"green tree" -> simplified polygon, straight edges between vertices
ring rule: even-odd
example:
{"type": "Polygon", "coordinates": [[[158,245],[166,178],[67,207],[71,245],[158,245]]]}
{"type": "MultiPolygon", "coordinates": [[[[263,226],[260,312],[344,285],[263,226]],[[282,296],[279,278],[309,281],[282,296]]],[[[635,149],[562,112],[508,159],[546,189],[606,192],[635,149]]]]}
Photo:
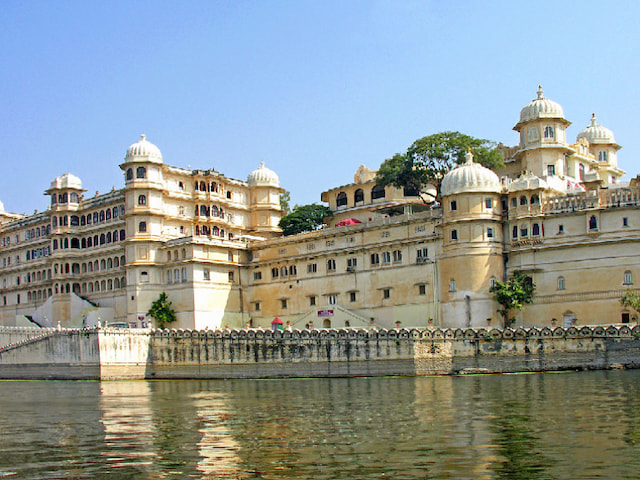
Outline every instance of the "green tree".
{"type": "Polygon", "coordinates": [[[628,289],[625,294],[620,300],[621,305],[624,307],[631,308],[636,311],[636,313],[640,314],[640,293],[630,289],[628,289]]]}
{"type": "Polygon", "coordinates": [[[159,328],[163,329],[166,325],[175,321],[176,319],[175,311],[172,307],[172,302],[168,300],[167,294],[163,292],[156,301],[153,302],[147,314],[155,319],[159,328]]]}
{"type": "Polygon", "coordinates": [[[495,143],[485,139],[479,139],[457,132],[446,131],[417,139],[407,150],[404,154],[396,154],[383,162],[378,171],[375,181],[382,186],[391,185],[417,192],[426,203],[440,198],[440,189],[442,178],[457,165],[464,163],[466,152],[470,150],[474,155],[474,160],[488,168],[495,169],[503,166],[503,158],[495,143]]]}
{"type": "Polygon", "coordinates": [[[290,213],[291,212],[290,201],[290,192],[288,191],[284,191],[286,192],[281,193],[279,198],[280,200],[280,204],[281,208],[285,215],[290,213]]]}
{"type": "Polygon", "coordinates": [[[503,317],[504,323],[504,327],[508,327],[511,322],[509,314],[511,310],[522,310],[525,304],[532,303],[536,287],[531,277],[520,271],[515,271],[512,277],[505,282],[496,282],[494,286],[490,288],[490,292],[494,294],[494,300],[503,307],[497,311],[503,317]]]}
{"type": "Polygon", "coordinates": [[[308,205],[295,206],[291,213],[282,217],[278,225],[282,230],[284,235],[293,235],[299,233],[316,230],[323,225],[324,218],[332,216],[332,211],[327,207],[313,203],[308,205]]]}

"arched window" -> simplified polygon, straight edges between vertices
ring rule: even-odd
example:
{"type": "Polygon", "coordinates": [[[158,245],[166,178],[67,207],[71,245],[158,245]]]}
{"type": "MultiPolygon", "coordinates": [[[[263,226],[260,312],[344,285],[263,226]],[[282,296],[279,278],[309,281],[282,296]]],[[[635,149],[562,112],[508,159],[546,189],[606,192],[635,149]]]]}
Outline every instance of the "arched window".
{"type": "Polygon", "coordinates": [[[372,188],[371,195],[372,200],[378,199],[381,198],[385,198],[385,188],[381,186],[377,185],[376,185],[372,188]]]}
{"type": "Polygon", "coordinates": [[[106,263],[104,259],[101,259],[100,262],[100,271],[105,271],[106,269],[106,263]]]}
{"type": "Polygon", "coordinates": [[[72,238],[71,241],[71,248],[74,249],[80,249],[80,242],[78,238],[72,238]]]}
{"type": "Polygon", "coordinates": [[[345,192],[341,192],[337,195],[336,200],[336,205],[337,207],[346,206],[347,204],[347,196],[345,192]]]}
{"type": "Polygon", "coordinates": [[[560,290],[565,290],[565,278],[562,276],[561,276],[557,278],[557,289],[560,290]]]}
{"type": "Polygon", "coordinates": [[[522,206],[523,205],[527,205],[528,201],[526,196],[522,195],[520,198],[519,204],[522,206]]]}
{"type": "Polygon", "coordinates": [[[79,198],[77,193],[73,192],[70,195],[70,199],[71,203],[78,203],[79,198]]]}
{"type": "Polygon", "coordinates": [[[280,268],[280,275],[283,276],[283,277],[288,275],[288,270],[286,266],[284,266],[280,268]]]}
{"type": "Polygon", "coordinates": [[[93,222],[94,224],[98,222],[98,212],[93,212],[93,222]]]}
{"type": "Polygon", "coordinates": [[[104,210],[101,210],[99,216],[100,222],[104,222],[105,220],[105,214],[104,210]]]}
{"type": "Polygon", "coordinates": [[[138,231],[141,233],[145,233],[147,230],[147,226],[146,222],[140,222],[138,226],[138,231]]]}
{"type": "Polygon", "coordinates": [[[52,219],[52,224],[54,228],[57,227],[58,223],[58,219],[57,216],[53,216],[52,219]]]}
{"type": "Polygon", "coordinates": [[[146,196],[144,195],[139,195],[138,198],[138,205],[146,205],[146,196]]]}
{"type": "Polygon", "coordinates": [[[535,195],[532,195],[530,202],[532,205],[541,203],[540,202],[540,199],[538,194],[533,194],[535,195]]]}
{"type": "Polygon", "coordinates": [[[79,226],[79,217],[74,215],[70,217],[70,225],[73,226],[79,226]]]}
{"type": "Polygon", "coordinates": [[[607,151],[603,150],[602,150],[598,152],[598,158],[599,162],[608,162],[608,156],[607,151]]]}
{"type": "Polygon", "coordinates": [[[118,268],[119,266],[119,257],[114,257],[113,262],[114,267],[118,268]]]}
{"type": "Polygon", "coordinates": [[[534,223],[532,227],[532,235],[535,236],[539,236],[540,234],[540,227],[538,223],[534,223]]]}
{"type": "Polygon", "coordinates": [[[357,189],[354,194],[354,200],[356,203],[359,202],[363,202],[364,200],[364,193],[362,189],[357,189]]]}
{"type": "Polygon", "coordinates": [[[93,241],[92,237],[88,237],[87,240],[87,248],[91,248],[93,245],[93,241]]]}
{"type": "Polygon", "coordinates": [[[554,126],[545,126],[544,131],[544,138],[547,139],[551,139],[555,138],[554,126]]]}
{"type": "Polygon", "coordinates": [[[53,205],[57,204],[57,196],[55,193],[51,195],[51,204],[53,205]]]}
{"type": "Polygon", "coordinates": [[[102,234],[100,234],[100,245],[104,245],[106,242],[106,237],[104,233],[102,234]]]}
{"type": "Polygon", "coordinates": [[[81,226],[85,226],[86,224],[86,219],[84,215],[83,214],[80,218],[80,224],[81,226]]]}
{"type": "Polygon", "coordinates": [[[120,241],[124,241],[125,239],[125,230],[123,229],[121,229],[119,233],[120,241]]]}
{"type": "Polygon", "coordinates": [[[201,205],[200,208],[200,215],[203,216],[209,216],[209,212],[207,206],[205,205],[201,205]]]}
{"type": "Polygon", "coordinates": [[[200,191],[205,192],[207,191],[207,187],[205,182],[203,181],[201,181],[200,184],[200,191]]]}
{"type": "Polygon", "coordinates": [[[105,213],[106,215],[106,219],[107,221],[111,219],[111,209],[107,209],[105,213]]]}
{"type": "Polygon", "coordinates": [[[112,214],[113,218],[117,218],[118,216],[118,209],[117,207],[113,207],[112,212],[112,214]]]}
{"type": "Polygon", "coordinates": [[[106,237],[106,243],[109,244],[110,244],[112,240],[112,236],[111,232],[107,232],[106,237]]]}
{"type": "Polygon", "coordinates": [[[597,219],[593,214],[589,219],[589,230],[593,231],[597,231],[598,229],[598,224],[597,219]]]}
{"type": "Polygon", "coordinates": [[[584,164],[579,164],[579,179],[580,181],[584,181],[585,175],[585,168],[584,164]]]}
{"type": "Polygon", "coordinates": [[[133,171],[130,167],[126,172],[126,180],[129,181],[133,179],[133,171]]]}
{"type": "Polygon", "coordinates": [[[120,281],[117,277],[114,281],[114,287],[115,289],[119,289],[120,287],[120,281]]]}
{"type": "Polygon", "coordinates": [[[142,166],[138,166],[136,170],[136,178],[141,179],[147,178],[146,177],[146,168],[142,166]]]}

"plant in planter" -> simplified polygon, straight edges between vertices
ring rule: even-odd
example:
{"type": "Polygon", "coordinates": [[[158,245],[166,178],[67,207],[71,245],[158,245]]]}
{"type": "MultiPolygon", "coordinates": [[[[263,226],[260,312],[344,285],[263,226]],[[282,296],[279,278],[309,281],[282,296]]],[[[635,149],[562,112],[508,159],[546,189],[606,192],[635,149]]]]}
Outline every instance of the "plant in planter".
{"type": "Polygon", "coordinates": [[[551,325],[555,327],[557,323],[557,319],[556,318],[552,318],[551,323],[551,325]]]}

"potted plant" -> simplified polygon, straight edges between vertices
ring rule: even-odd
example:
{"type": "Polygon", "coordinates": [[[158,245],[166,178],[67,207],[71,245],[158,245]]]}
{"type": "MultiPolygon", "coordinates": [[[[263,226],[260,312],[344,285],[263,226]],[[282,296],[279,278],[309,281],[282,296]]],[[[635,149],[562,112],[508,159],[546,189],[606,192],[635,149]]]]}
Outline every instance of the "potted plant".
{"type": "Polygon", "coordinates": [[[557,323],[557,319],[556,318],[552,318],[551,323],[551,325],[555,327],[557,323]]]}
{"type": "Polygon", "coordinates": [[[396,328],[400,328],[401,321],[395,321],[396,328]]]}

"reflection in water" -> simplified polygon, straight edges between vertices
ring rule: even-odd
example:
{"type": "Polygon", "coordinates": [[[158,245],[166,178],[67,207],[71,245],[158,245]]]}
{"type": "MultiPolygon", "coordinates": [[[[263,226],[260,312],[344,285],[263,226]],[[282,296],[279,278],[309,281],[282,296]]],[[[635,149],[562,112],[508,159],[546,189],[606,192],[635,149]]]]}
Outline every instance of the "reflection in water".
{"type": "Polygon", "coordinates": [[[18,478],[98,478],[106,475],[126,479],[190,478],[205,479],[365,479],[380,478],[409,479],[527,479],[636,478],[640,463],[637,443],[640,437],[640,370],[552,374],[417,378],[376,378],[281,380],[87,382],[0,382],[0,475],[16,472],[18,478]]]}

